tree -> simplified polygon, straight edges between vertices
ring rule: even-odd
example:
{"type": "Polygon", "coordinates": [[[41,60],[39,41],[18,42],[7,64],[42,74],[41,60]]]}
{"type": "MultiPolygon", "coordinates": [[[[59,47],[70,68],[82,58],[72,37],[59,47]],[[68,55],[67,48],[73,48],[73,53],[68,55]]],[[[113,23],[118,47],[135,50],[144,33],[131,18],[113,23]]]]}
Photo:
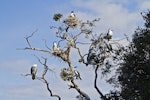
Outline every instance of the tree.
{"type": "Polygon", "coordinates": [[[142,15],[145,21],[145,25],[144,28],[137,28],[133,37],[132,42],[130,42],[130,47],[129,45],[126,49],[126,51],[123,56],[123,63],[121,63],[121,67],[118,70],[120,71],[118,79],[121,85],[121,96],[126,100],[149,100],[150,98],[150,60],[150,11],[147,13],[142,13],[142,15]]]}
{"type": "MultiPolygon", "coordinates": [[[[121,40],[112,40],[112,32],[110,29],[108,33],[94,34],[93,30],[93,26],[94,28],[96,22],[99,22],[100,19],[95,19],[91,21],[87,20],[87,21],[78,20],[80,19],[75,15],[73,11],[72,11],[70,15],[66,18],[63,19],[63,15],[58,13],[54,15],[53,19],[61,25],[49,27],[52,29],[56,29],[56,36],[58,39],[57,41],[53,43],[53,49],[47,46],[46,42],[45,40],[45,45],[47,49],[43,49],[35,47],[34,48],[29,40],[33,37],[37,30],[30,35],[25,37],[28,47],[22,49],[25,50],[31,50],[43,52],[48,53],[58,58],[67,63],[67,66],[61,69],[60,76],[63,80],[69,82],[69,89],[75,89],[79,94],[76,98],[80,100],[90,100],[90,98],[86,92],[82,91],[81,86],[80,88],[76,82],[76,80],[81,80],[80,71],[76,69],[74,69],[75,65],[73,65],[71,57],[72,48],[73,49],[77,50],[79,57],[78,62],[83,64],[86,66],[93,66],[95,74],[93,84],[94,82],[94,87],[99,95],[101,99],[105,100],[109,98],[108,97],[102,93],[102,92],[97,85],[98,71],[101,70],[101,75],[105,75],[112,72],[110,71],[114,69],[113,68],[110,63],[110,60],[115,58],[117,55],[118,50],[121,50],[122,46],[119,42],[121,40]],[[81,45],[83,46],[87,45],[89,49],[87,53],[83,52],[81,52],[81,45]],[[86,42],[84,42],[80,39],[83,38],[83,36],[86,42]]],[[[56,97],[60,100],[62,99],[59,95],[53,94],[53,93],[45,76],[48,72],[53,70],[47,65],[47,60],[49,59],[44,57],[40,58],[36,56],[35,56],[38,60],[43,66],[43,72],[42,76],[37,76],[34,78],[40,80],[46,84],[47,88],[47,89],[52,97],[56,97]],[[45,59],[43,63],[41,59],[45,59]]],[[[32,74],[27,74],[25,76],[29,76],[32,74]]]]}

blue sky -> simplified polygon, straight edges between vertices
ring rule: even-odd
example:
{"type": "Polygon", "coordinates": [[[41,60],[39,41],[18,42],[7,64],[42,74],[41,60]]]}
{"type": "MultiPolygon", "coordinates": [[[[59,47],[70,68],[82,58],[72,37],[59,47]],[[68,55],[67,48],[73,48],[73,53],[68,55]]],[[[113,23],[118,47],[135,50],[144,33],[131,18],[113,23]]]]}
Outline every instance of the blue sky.
{"type": "MultiPolygon", "coordinates": [[[[25,36],[30,34],[37,29],[39,30],[32,39],[32,42],[35,47],[45,48],[43,39],[46,39],[50,47],[52,46],[52,42],[56,39],[55,36],[54,31],[50,30],[49,26],[55,25],[55,23],[52,18],[53,18],[53,14],[60,12],[66,16],[70,13],[70,11],[74,10],[76,14],[80,19],[84,20],[88,19],[101,18],[101,21],[97,25],[94,31],[95,33],[107,32],[108,27],[114,29],[114,39],[122,38],[124,34],[128,34],[131,37],[135,29],[139,26],[143,25],[143,20],[139,12],[147,11],[147,9],[150,9],[150,0],[89,0],[1,0],[0,3],[0,42],[1,47],[0,52],[0,96],[2,100],[34,100],[32,99],[39,100],[56,100],[56,98],[51,98],[48,93],[43,83],[36,80],[32,81],[30,77],[24,77],[19,74],[30,73],[30,68],[32,64],[37,63],[39,67],[39,71],[43,67],[38,63],[37,59],[32,55],[36,54],[38,56],[44,55],[49,58],[49,65],[54,68],[56,73],[50,73],[47,76],[54,92],[60,94],[63,98],[63,100],[70,100],[70,99],[74,100],[77,93],[75,90],[68,90],[66,84],[59,78],[59,74],[61,67],[59,66],[65,66],[65,63],[62,62],[55,58],[50,55],[31,51],[17,50],[15,48],[21,48],[27,46],[26,42],[24,38],[25,36]]],[[[82,81],[77,81],[79,85],[84,91],[88,91],[88,93],[93,100],[97,100],[98,97],[96,92],[92,88],[93,84],[92,84],[91,80],[93,80],[93,72],[92,74],[93,69],[82,66],[83,67],[78,69],[83,70],[81,74],[83,78],[84,82],[82,81]]],[[[99,82],[98,84],[101,88],[104,93],[107,93],[111,87],[99,78],[99,82]]]]}

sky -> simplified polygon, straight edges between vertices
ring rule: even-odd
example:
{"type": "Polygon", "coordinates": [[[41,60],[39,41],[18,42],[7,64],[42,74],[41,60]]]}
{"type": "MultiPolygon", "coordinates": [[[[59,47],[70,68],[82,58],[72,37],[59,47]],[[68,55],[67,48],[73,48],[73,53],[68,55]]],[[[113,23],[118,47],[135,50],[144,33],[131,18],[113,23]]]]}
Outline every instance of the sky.
{"type": "MultiPolygon", "coordinates": [[[[75,97],[79,94],[73,89],[68,90],[67,83],[61,80],[59,75],[61,70],[66,64],[58,59],[48,54],[36,52],[25,50],[17,50],[17,48],[21,48],[28,47],[24,37],[27,35],[29,35],[37,29],[38,29],[31,41],[34,47],[45,48],[43,39],[47,40],[48,47],[52,47],[52,43],[57,39],[55,36],[55,30],[51,30],[49,27],[52,25],[58,25],[53,20],[53,15],[56,13],[61,13],[65,16],[69,15],[71,11],[74,11],[77,17],[82,20],[101,18],[100,22],[97,23],[94,29],[94,33],[105,33],[110,28],[114,30],[113,39],[123,38],[124,34],[127,34],[131,39],[135,29],[139,26],[143,26],[144,22],[140,13],[145,12],[150,8],[150,0],[88,0],[0,0],[0,35],[0,46],[1,44],[0,53],[0,98],[3,100],[56,100],[56,98],[50,97],[48,92],[45,86],[41,81],[35,80],[34,81],[29,77],[25,77],[20,74],[25,74],[30,73],[30,69],[33,63],[38,63],[38,76],[42,73],[41,71],[43,67],[38,61],[34,55],[36,55],[39,57],[44,56],[48,58],[48,64],[55,72],[48,72],[47,79],[49,80],[50,86],[54,93],[59,94],[62,98],[62,100],[76,100],[75,97]]],[[[97,93],[93,88],[94,74],[93,68],[82,66],[78,66],[79,70],[81,70],[81,76],[83,80],[77,82],[80,88],[88,94],[91,98],[91,100],[98,100],[99,97],[97,93]]],[[[109,92],[110,89],[112,89],[112,86],[108,84],[99,76],[98,81],[99,79],[98,85],[104,94],[109,92]]],[[[75,59],[76,57],[74,51],[72,54],[75,59]]]]}

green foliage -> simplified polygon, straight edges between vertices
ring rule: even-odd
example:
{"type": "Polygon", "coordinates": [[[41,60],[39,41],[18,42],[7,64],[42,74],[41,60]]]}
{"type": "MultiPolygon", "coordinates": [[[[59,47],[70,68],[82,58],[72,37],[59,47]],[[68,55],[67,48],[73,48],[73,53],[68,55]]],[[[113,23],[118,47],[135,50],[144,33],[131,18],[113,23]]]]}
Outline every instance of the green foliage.
{"type": "Polygon", "coordinates": [[[56,22],[57,21],[61,19],[63,15],[59,13],[56,14],[55,13],[53,18],[56,22]]]}
{"type": "Polygon", "coordinates": [[[121,85],[121,93],[122,97],[126,100],[150,100],[150,63],[150,31],[149,27],[150,23],[150,12],[148,12],[145,16],[143,15],[144,20],[146,21],[145,24],[145,28],[139,28],[136,30],[132,41],[133,41],[130,45],[126,50],[126,54],[125,52],[124,57],[123,61],[124,61],[121,65],[120,71],[121,71],[120,75],[119,75],[118,79],[121,85]]]}
{"type": "MultiPolygon", "coordinates": [[[[150,13],[145,13],[144,16],[142,12],[143,19],[145,20],[145,27],[150,28],[150,13]]],[[[149,10],[149,12],[150,12],[150,11],[149,10]]]]}

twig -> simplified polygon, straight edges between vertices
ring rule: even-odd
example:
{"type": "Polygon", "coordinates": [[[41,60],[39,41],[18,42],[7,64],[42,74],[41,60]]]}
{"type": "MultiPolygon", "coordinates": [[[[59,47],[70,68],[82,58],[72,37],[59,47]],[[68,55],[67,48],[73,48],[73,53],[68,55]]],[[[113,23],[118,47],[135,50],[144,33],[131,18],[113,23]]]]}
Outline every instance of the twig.
{"type": "Polygon", "coordinates": [[[76,44],[87,44],[88,45],[92,43],[86,43],[80,42],[76,42],[76,44]]]}
{"type": "Polygon", "coordinates": [[[49,92],[51,97],[57,97],[59,99],[57,100],[61,100],[61,97],[59,95],[53,94],[50,88],[49,89],[49,84],[45,78],[42,78],[44,82],[46,85],[47,89],[49,92]]]}
{"type": "Polygon", "coordinates": [[[20,75],[23,76],[30,76],[32,74],[24,74],[26,75],[22,74],[20,75]]]}
{"type": "Polygon", "coordinates": [[[84,58],[84,56],[82,56],[79,48],[77,47],[75,47],[78,51],[80,57],[81,63],[82,61],[85,65],[86,64],[84,58]]]}
{"type": "Polygon", "coordinates": [[[45,47],[49,50],[51,50],[48,46],[45,39],[43,39],[45,43],[45,47]]]}
{"type": "Polygon", "coordinates": [[[36,32],[39,30],[37,28],[30,36],[26,36],[25,38],[30,48],[32,48],[32,47],[29,41],[29,37],[30,39],[35,33],[36,32]]]}
{"type": "Polygon", "coordinates": [[[39,77],[35,78],[43,82],[44,84],[45,82],[46,87],[49,92],[51,97],[57,97],[59,99],[57,100],[61,100],[61,97],[59,95],[55,94],[53,94],[52,90],[50,88],[48,81],[42,76],[43,77],[39,77]]]}
{"type": "Polygon", "coordinates": [[[53,50],[44,50],[39,48],[35,48],[31,47],[32,48],[29,47],[25,47],[27,48],[17,48],[17,50],[32,50],[45,52],[49,53],[53,53],[53,50]]]}
{"type": "Polygon", "coordinates": [[[46,47],[47,46],[48,50],[45,50],[38,48],[31,47],[33,46],[30,44],[29,38],[31,38],[35,33],[36,32],[39,30],[37,28],[30,36],[26,36],[25,38],[27,43],[29,47],[23,48],[17,48],[17,50],[34,50],[38,51],[47,52],[52,54],[53,52],[54,51],[50,50],[46,44],[45,42],[46,47]]]}

